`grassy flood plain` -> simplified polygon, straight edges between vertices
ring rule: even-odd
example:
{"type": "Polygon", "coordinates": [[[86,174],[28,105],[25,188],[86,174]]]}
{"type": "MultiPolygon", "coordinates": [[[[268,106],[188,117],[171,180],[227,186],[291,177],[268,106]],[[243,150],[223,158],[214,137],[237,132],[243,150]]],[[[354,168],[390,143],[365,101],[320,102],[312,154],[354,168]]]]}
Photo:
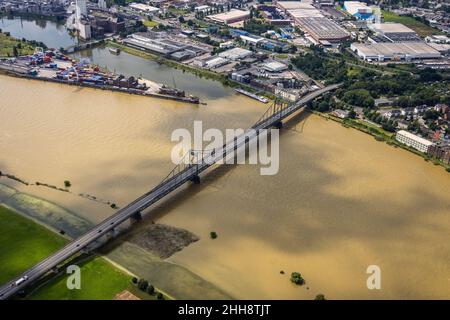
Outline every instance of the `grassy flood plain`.
{"type": "MultiPolygon", "coordinates": [[[[84,299],[88,300],[111,299],[118,293],[126,289],[141,299],[146,300],[156,299],[156,295],[150,295],[139,290],[130,280],[135,275],[149,281],[155,288],[157,292],[161,292],[165,299],[230,299],[229,295],[184,267],[179,265],[168,262],[134,244],[120,238],[101,249],[99,253],[107,259],[98,256],[80,257],[79,262],[73,262],[81,267],[82,283],[82,290],[70,291],[66,289],[67,275],[63,274],[53,278],[45,279],[33,289],[29,299],[84,299]],[[122,271],[122,265],[127,271],[122,271]]],[[[80,236],[80,229],[86,228],[91,225],[65,209],[45,200],[26,194],[6,185],[0,183],[0,207],[2,211],[0,229],[0,261],[5,261],[0,268],[0,285],[20,274],[41,260],[59,249],[69,241],[69,237],[65,238],[57,233],[63,228],[75,236],[80,236]],[[33,251],[33,256],[27,253],[33,251]]]]}
{"type": "Polygon", "coordinates": [[[13,278],[19,275],[24,271],[49,255],[61,248],[68,240],[58,235],[46,228],[18,214],[5,206],[0,205],[0,262],[0,283],[4,283],[13,278]]]}
{"type": "MultiPolygon", "coordinates": [[[[4,283],[17,276],[40,261],[65,245],[69,241],[63,237],[4,206],[0,205],[0,247],[0,283],[4,283]]],[[[95,257],[80,264],[82,285],[80,290],[68,290],[66,286],[67,275],[62,274],[52,279],[47,283],[32,292],[28,298],[41,300],[50,299],[85,299],[89,300],[110,299],[114,298],[116,294],[126,289],[132,290],[134,289],[130,282],[131,276],[115,267],[104,259],[99,257],[95,257]]]]}

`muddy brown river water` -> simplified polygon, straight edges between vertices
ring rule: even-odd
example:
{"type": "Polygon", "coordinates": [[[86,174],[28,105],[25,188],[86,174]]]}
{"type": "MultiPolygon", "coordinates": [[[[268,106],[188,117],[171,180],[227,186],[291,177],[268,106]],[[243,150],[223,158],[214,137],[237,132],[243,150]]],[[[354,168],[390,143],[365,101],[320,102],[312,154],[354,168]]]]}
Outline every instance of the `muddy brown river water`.
{"type": "MultiPolygon", "coordinates": [[[[186,187],[180,195],[161,205],[154,213],[155,221],[187,229],[201,238],[168,260],[188,268],[237,298],[311,299],[319,292],[330,298],[450,298],[450,174],[415,155],[376,141],[372,137],[316,116],[307,116],[296,120],[282,132],[280,142],[280,172],[273,176],[260,176],[258,166],[240,165],[232,168],[220,167],[203,178],[203,184],[186,187]],[[368,290],[366,286],[366,267],[377,264],[382,271],[381,290],[368,290]],[[294,270],[303,274],[307,285],[299,287],[290,283],[289,276],[294,270]],[[210,231],[217,231],[218,239],[209,238],[210,231]]],[[[78,193],[87,193],[123,206],[161,181],[172,168],[170,134],[177,128],[192,128],[193,120],[203,120],[205,128],[247,128],[260,117],[266,106],[221,87],[222,94],[207,98],[207,106],[187,105],[175,102],[0,76],[0,170],[13,174],[29,182],[39,181],[63,187],[64,180],[71,180],[71,194],[42,187],[22,185],[2,178],[0,182],[9,184],[25,192],[50,200],[75,212],[96,223],[115,212],[106,205],[79,197],[78,193]]]]}

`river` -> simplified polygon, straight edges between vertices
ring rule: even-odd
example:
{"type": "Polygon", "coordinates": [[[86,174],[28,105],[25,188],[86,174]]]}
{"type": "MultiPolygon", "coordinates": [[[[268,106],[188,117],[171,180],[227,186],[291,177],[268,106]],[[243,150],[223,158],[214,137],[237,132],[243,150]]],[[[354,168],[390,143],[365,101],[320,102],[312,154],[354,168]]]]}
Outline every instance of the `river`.
{"type": "Polygon", "coordinates": [[[63,23],[54,21],[50,21],[38,18],[26,17],[18,17],[0,16],[0,29],[4,32],[9,32],[14,37],[20,39],[24,38],[28,40],[36,40],[45,43],[48,47],[53,48],[67,47],[77,43],[77,39],[69,34],[63,23]]]}
{"type": "MultiPolygon", "coordinates": [[[[171,257],[170,261],[184,265],[237,298],[311,298],[320,292],[331,298],[449,298],[449,241],[450,177],[445,171],[406,151],[375,141],[372,137],[315,116],[310,116],[283,131],[280,146],[280,172],[274,176],[259,176],[259,167],[246,165],[216,170],[204,178],[203,184],[190,187],[155,212],[157,221],[185,228],[200,236],[201,240],[171,257]],[[367,290],[365,281],[367,265],[380,265],[382,272],[382,290],[367,290]],[[289,282],[289,273],[297,270],[304,275],[308,287],[297,287],[289,282]],[[218,239],[209,239],[209,231],[217,231],[218,239]]],[[[53,201],[76,212],[96,223],[114,212],[107,206],[78,197],[77,193],[88,193],[123,205],[157,184],[170,171],[171,133],[176,128],[192,128],[193,120],[203,120],[205,128],[245,128],[252,124],[264,110],[266,106],[235,94],[209,101],[207,106],[186,105],[175,102],[0,76],[0,152],[0,169],[32,182],[39,181],[62,186],[64,179],[72,182],[72,195],[41,187],[12,184],[21,190],[53,201]]]]}
{"type": "MultiPolygon", "coordinates": [[[[202,239],[168,259],[186,267],[238,298],[311,299],[319,292],[332,299],[355,298],[393,299],[450,298],[450,217],[450,175],[443,170],[404,150],[391,147],[362,133],[316,116],[309,116],[294,120],[280,135],[280,172],[273,176],[260,176],[258,166],[220,167],[203,178],[201,185],[192,185],[151,212],[152,220],[188,229],[202,239]],[[381,267],[381,290],[368,290],[366,269],[370,264],[381,267]],[[299,287],[289,282],[290,272],[301,272],[307,284],[299,287]],[[217,231],[218,239],[209,238],[210,231],[217,231]]],[[[104,204],[80,198],[78,193],[88,193],[122,206],[156,185],[172,168],[170,134],[177,128],[192,128],[194,120],[202,120],[205,128],[246,128],[253,124],[267,107],[218,84],[123,53],[117,57],[100,48],[82,54],[98,63],[123,73],[136,74],[170,84],[174,79],[177,86],[201,97],[208,104],[199,106],[124,94],[0,76],[0,169],[31,182],[38,181],[63,186],[63,180],[71,180],[71,194],[42,187],[21,185],[1,178],[1,182],[69,208],[93,222],[97,222],[115,212],[104,204]]]]}

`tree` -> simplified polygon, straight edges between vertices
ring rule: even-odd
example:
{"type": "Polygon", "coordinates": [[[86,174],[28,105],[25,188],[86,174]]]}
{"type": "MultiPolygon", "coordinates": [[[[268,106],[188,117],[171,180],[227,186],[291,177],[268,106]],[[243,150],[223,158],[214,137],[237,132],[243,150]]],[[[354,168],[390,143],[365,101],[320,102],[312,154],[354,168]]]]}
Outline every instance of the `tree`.
{"type": "Polygon", "coordinates": [[[13,49],[13,55],[14,57],[18,57],[19,55],[18,49],[17,46],[14,46],[13,49]]]}
{"type": "Polygon", "coordinates": [[[324,294],[317,294],[315,298],[315,300],[326,300],[324,294]]]}
{"type": "Polygon", "coordinates": [[[151,295],[153,295],[155,293],[155,289],[153,285],[149,285],[147,288],[147,293],[151,295]]]}
{"type": "Polygon", "coordinates": [[[148,287],[148,281],[144,280],[145,279],[140,279],[138,282],[138,288],[143,291],[147,291],[146,290],[148,287]]]}
{"type": "Polygon", "coordinates": [[[435,120],[439,119],[440,115],[440,113],[438,111],[429,109],[430,110],[426,110],[423,116],[423,119],[426,120],[435,120]]]}
{"type": "Polygon", "coordinates": [[[210,235],[211,239],[216,239],[218,235],[217,234],[217,233],[213,231],[209,233],[211,234],[210,235]]]}
{"type": "Polygon", "coordinates": [[[67,180],[64,181],[64,186],[67,188],[71,187],[71,182],[67,180]]]}
{"type": "Polygon", "coordinates": [[[164,298],[163,294],[159,292],[157,294],[157,299],[159,300],[163,300],[164,298]]]}
{"type": "Polygon", "coordinates": [[[371,96],[368,90],[364,89],[354,89],[356,90],[351,90],[345,93],[344,94],[342,100],[352,105],[364,107],[362,108],[370,108],[374,107],[374,100],[371,96]]]}
{"type": "Polygon", "coordinates": [[[133,284],[137,284],[138,283],[138,279],[135,277],[133,277],[131,281],[132,281],[133,284]]]}
{"type": "Polygon", "coordinates": [[[298,285],[302,285],[305,284],[305,280],[303,278],[300,273],[296,272],[292,272],[291,275],[291,279],[290,277],[291,282],[292,282],[298,285]]]}
{"type": "Polygon", "coordinates": [[[183,16],[179,16],[179,18],[178,19],[180,23],[185,23],[185,20],[183,16]]]}
{"type": "Polygon", "coordinates": [[[356,113],[354,109],[351,109],[348,115],[348,118],[353,119],[355,119],[357,114],[356,113]]]}

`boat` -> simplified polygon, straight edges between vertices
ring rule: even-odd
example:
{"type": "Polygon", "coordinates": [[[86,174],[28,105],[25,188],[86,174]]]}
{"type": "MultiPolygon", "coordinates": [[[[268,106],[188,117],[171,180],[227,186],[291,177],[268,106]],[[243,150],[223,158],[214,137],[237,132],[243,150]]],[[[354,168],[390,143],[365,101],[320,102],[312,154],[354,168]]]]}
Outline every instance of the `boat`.
{"type": "Polygon", "coordinates": [[[247,91],[240,88],[236,88],[235,91],[242,94],[259,101],[263,103],[268,103],[269,101],[270,100],[266,98],[247,91]]]}
{"type": "Polygon", "coordinates": [[[116,55],[120,54],[120,49],[118,48],[108,47],[108,49],[110,52],[111,53],[116,55]]]}

